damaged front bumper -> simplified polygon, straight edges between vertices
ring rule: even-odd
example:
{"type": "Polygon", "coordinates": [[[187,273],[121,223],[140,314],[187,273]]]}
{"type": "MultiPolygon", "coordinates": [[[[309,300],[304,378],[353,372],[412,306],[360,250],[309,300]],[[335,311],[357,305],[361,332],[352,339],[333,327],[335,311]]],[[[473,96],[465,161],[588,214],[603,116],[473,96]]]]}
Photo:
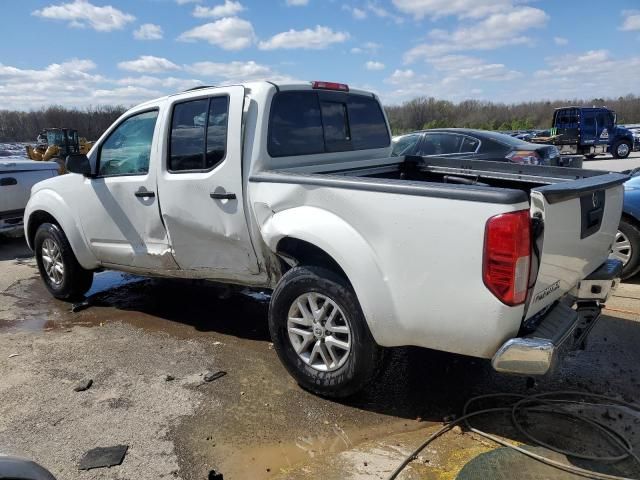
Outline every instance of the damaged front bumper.
{"type": "Polygon", "coordinates": [[[581,282],[563,299],[545,313],[532,332],[524,336],[510,339],[501,346],[492,359],[492,366],[497,372],[527,375],[544,375],[551,370],[562,348],[581,347],[598,319],[604,303],[619,283],[622,264],[619,260],[608,260],[598,269],[581,282]]]}

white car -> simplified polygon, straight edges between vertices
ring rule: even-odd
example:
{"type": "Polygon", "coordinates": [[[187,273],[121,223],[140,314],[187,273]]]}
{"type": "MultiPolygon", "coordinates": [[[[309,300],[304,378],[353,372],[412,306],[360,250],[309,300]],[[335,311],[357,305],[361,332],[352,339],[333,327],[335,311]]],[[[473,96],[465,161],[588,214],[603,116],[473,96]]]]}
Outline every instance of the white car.
{"type": "Polygon", "coordinates": [[[29,160],[0,159],[0,233],[14,233],[23,231],[23,220],[24,210],[29,198],[31,189],[36,183],[57,175],[59,166],[54,162],[37,162],[29,160]]]}
{"type": "Polygon", "coordinates": [[[392,157],[390,130],[378,98],[371,93],[328,82],[288,83],[257,82],[224,87],[201,88],[150,101],[129,110],[108,129],[87,155],[69,156],[66,167],[73,173],[36,184],[25,213],[25,230],[47,289],[57,298],[72,299],[89,290],[95,269],[106,268],[159,277],[200,278],[273,289],[268,322],[274,346],[282,362],[301,385],[318,394],[337,397],[352,394],[371,381],[380,368],[385,347],[412,345],[490,359],[499,371],[526,374],[545,374],[559,347],[577,329],[588,332],[619,275],[620,262],[607,260],[621,214],[624,174],[446,158],[392,157]]]}

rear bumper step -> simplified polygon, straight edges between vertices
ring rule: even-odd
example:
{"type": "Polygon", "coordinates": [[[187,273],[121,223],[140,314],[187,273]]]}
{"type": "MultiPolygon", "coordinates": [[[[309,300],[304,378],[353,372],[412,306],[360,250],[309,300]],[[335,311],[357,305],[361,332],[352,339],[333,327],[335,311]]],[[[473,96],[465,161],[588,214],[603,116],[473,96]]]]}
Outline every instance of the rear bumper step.
{"type": "Polygon", "coordinates": [[[609,260],[572,290],[563,302],[559,302],[547,312],[535,331],[525,336],[510,339],[501,346],[492,359],[492,366],[497,372],[527,375],[544,375],[551,370],[560,349],[570,343],[574,346],[582,346],[588,335],[600,316],[603,302],[618,284],[622,264],[617,260],[609,260]],[[575,303],[577,308],[571,308],[575,303]]]}

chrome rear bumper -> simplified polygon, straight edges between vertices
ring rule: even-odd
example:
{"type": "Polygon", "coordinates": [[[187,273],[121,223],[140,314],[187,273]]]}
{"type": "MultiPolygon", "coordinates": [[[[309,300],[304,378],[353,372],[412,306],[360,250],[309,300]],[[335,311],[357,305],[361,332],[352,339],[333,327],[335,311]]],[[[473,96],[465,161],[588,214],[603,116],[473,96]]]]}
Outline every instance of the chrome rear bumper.
{"type": "Polygon", "coordinates": [[[600,316],[603,303],[618,284],[622,264],[617,260],[608,260],[568,294],[564,301],[558,303],[546,313],[534,331],[526,336],[509,339],[498,350],[492,360],[492,366],[497,372],[527,375],[543,375],[550,371],[558,356],[559,350],[570,342],[572,347],[581,346],[600,316]]]}

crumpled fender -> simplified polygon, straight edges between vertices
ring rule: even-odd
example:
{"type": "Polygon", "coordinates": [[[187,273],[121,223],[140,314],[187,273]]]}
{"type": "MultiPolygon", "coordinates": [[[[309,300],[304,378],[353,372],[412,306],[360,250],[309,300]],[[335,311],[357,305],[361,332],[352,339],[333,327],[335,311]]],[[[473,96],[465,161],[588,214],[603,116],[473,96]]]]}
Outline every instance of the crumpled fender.
{"type": "Polygon", "coordinates": [[[264,242],[275,252],[279,241],[286,236],[308,242],[323,250],[332,257],[345,272],[355,291],[372,334],[378,344],[384,345],[384,331],[389,329],[394,323],[394,306],[384,273],[380,270],[375,253],[365,239],[350,225],[337,215],[316,207],[302,206],[274,213],[262,222],[260,228],[264,242]]]}
{"type": "Polygon", "coordinates": [[[33,245],[30,245],[28,228],[30,219],[35,212],[43,211],[55,218],[64,232],[80,265],[86,269],[94,269],[100,267],[99,263],[86,242],[79,219],[75,213],[75,209],[68,205],[60,195],[53,190],[44,188],[32,193],[25,209],[24,219],[25,237],[30,248],[33,249],[33,245]]]}

